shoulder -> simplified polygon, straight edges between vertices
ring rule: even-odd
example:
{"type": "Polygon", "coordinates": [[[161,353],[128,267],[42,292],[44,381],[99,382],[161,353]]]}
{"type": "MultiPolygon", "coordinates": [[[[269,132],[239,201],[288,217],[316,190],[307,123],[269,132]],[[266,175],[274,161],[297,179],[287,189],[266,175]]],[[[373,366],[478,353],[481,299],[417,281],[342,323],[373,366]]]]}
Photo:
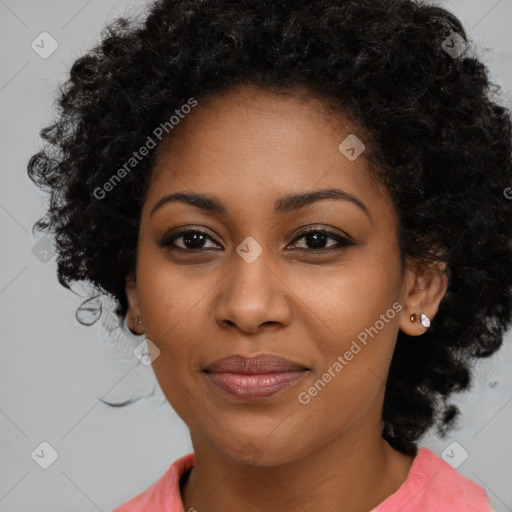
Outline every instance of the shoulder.
{"type": "Polygon", "coordinates": [[[389,497],[372,512],[394,512],[399,509],[425,512],[437,512],[441,510],[449,510],[453,512],[493,512],[488,499],[485,489],[461,474],[446,462],[427,448],[421,448],[414,460],[407,479],[402,485],[397,492],[389,497]]]}
{"type": "Polygon", "coordinates": [[[195,460],[195,455],[191,453],[176,460],[169,468],[152,486],[115,509],[110,512],[183,512],[183,507],[180,494],[179,481],[182,474],[190,468],[194,466],[195,460]]]}

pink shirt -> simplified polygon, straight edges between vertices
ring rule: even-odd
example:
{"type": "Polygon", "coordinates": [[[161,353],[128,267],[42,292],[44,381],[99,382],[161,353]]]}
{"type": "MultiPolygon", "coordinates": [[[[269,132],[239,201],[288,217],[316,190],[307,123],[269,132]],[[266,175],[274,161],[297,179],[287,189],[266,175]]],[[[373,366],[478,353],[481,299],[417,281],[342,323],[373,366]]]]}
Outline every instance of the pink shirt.
{"type": "MultiPolygon", "coordinates": [[[[486,491],[474,482],[460,474],[442,459],[426,448],[421,448],[414,460],[406,480],[397,491],[386,499],[370,512],[494,512],[489,503],[486,491]]],[[[175,461],[158,481],[146,490],[111,512],[189,512],[184,510],[180,495],[179,480],[182,474],[195,464],[195,455],[191,453],[175,461]]]]}

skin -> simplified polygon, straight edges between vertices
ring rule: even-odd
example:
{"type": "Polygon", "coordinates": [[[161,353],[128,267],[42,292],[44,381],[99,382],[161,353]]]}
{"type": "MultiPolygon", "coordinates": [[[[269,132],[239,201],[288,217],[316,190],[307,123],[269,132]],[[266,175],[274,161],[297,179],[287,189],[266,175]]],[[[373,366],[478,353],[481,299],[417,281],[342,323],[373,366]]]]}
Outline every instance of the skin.
{"type": "MultiPolygon", "coordinates": [[[[199,103],[177,127],[172,139],[160,148],[141,215],[135,282],[127,277],[128,324],[152,341],[161,350],[152,367],[166,398],[190,429],[196,462],[181,493],[185,512],[193,507],[199,512],[279,510],[284,511],[324,510],[369,511],[401,487],[414,459],[397,451],[381,438],[380,427],[386,378],[399,329],[412,336],[424,334],[426,328],[409,317],[424,312],[432,321],[448,285],[442,267],[421,265],[409,260],[402,275],[399,255],[397,215],[388,192],[370,173],[364,154],[350,162],[337,147],[350,132],[365,138],[346,118],[327,118],[319,102],[275,95],[253,86],[235,88],[199,103]],[[300,363],[311,370],[296,385],[271,397],[248,403],[223,394],[200,372],[208,363],[232,354],[251,356],[268,352],[300,363]],[[309,389],[348,350],[358,335],[373,324],[397,302],[403,307],[308,404],[299,403],[298,394],[309,389]],[[325,199],[283,214],[274,213],[274,202],[282,196],[328,188],[341,188],[366,205],[368,215],[352,201],[325,199]],[[151,210],[163,196],[177,192],[195,192],[214,196],[226,204],[226,214],[210,213],[183,202],[167,202],[150,215],[151,210]],[[184,226],[208,231],[202,249],[175,250],[157,245],[162,237],[184,226]],[[323,247],[342,247],[338,250],[314,255],[314,242],[300,234],[306,226],[326,229],[336,235],[348,235],[356,245],[340,246],[336,239],[326,238],[323,247]],[[262,253],[250,264],[235,251],[248,235],[262,247],[262,253]],[[135,316],[141,315],[142,329],[134,325],[135,316]]],[[[185,248],[183,237],[173,243],[185,248]]]]}

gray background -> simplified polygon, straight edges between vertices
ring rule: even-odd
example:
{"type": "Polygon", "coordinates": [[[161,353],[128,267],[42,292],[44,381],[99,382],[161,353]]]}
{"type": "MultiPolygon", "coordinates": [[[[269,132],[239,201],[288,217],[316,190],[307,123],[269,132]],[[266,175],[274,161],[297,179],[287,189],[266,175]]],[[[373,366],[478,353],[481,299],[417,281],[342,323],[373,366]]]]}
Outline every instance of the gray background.
{"type": "MultiPolygon", "coordinates": [[[[39,130],[51,121],[56,86],[65,79],[72,61],[98,41],[102,26],[119,14],[141,14],[148,2],[121,0],[70,0],[66,1],[0,0],[1,68],[0,83],[2,183],[0,190],[0,223],[2,246],[0,272],[0,310],[2,342],[0,401],[0,423],[2,443],[0,490],[0,512],[108,511],[150,486],[176,458],[192,451],[187,429],[163,398],[150,367],[143,367],[130,353],[144,337],[134,337],[121,328],[114,329],[106,300],[103,318],[91,327],[81,326],[75,319],[75,310],[88,295],[86,289],[78,285],[73,294],[57,283],[55,259],[50,252],[46,263],[44,251],[30,232],[33,223],[44,212],[45,198],[26,176],[26,161],[40,147],[39,130]],[[58,49],[46,59],[41,58],[30,45],[45,30],[58,42],[58,49]],[[104,405],[98,397],[113,401],[150,395],[129,407],[116,409],[104,405]],[[58,452],[57,460],[45,470],[35,463],[51,456],[50,450],[39,447],[45,440],[58,452]],[[127,356],[119,360],[116,347],[127,356]]],[[[464,410],[459,429],[443,441],[430,434],[422,442],[440,456],[453,441],[459,443],[447,452],[454,460],[469,456],[457,469],[486,488],[496,511],[512,511],[512,345],[509,331],[504,348],[492,358],[478,364],[472,390],[456,399],[464,410]]],[[[461,18],[471,38],[475,40],[495,82],[503,87],[503,104],[512,109],[512,42],[511,38],[512,0],[438,1],[461,18]]]]}

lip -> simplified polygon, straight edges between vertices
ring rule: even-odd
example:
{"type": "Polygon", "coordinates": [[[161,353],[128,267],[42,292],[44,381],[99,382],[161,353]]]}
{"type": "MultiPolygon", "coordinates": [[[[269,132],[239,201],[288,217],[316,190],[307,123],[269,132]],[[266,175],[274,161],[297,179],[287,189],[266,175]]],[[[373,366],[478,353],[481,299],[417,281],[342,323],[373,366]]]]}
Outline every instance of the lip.
{"type": "Polygon", "coordinates": [[[230,356],[218,360],[208,365],[203,371],[212,384],[234,397],[245,400],[258,400],[272,396],[279,392],[289,388],[302,379],[309,369],[298,363],[279,357],[268,354],[264,354],[249,358],[238,355],[230,356]]]}
{"type": "Polygon", "coordinates": [[[308,370],[305,366],[290,360],[269,354],[262,354],[251,357],[246,357],[239,355],[228,356],[215,361],[207,366],[204,370],[213,373],[259,374],[308,370]]]}

